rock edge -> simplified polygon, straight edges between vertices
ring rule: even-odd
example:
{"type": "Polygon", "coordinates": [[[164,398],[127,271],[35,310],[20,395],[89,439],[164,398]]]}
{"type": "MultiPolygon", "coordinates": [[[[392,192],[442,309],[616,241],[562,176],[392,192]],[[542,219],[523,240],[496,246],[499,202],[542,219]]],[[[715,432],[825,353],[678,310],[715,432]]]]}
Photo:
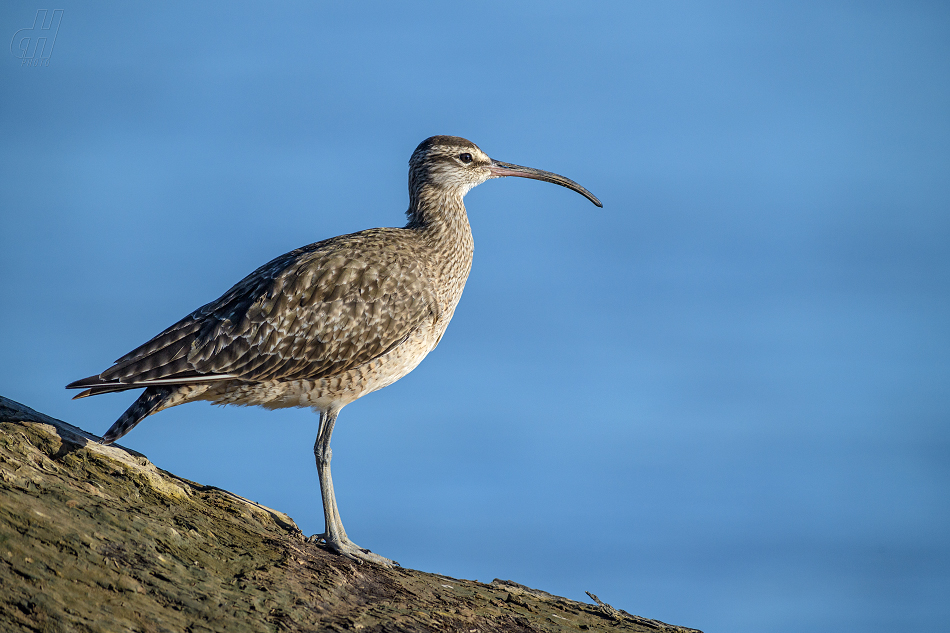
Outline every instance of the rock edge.
{"type": "Polygon", "coordinates": [[[154,466],[145,456],[117,445],[101,445],[97,436],[0,396],[0,613],[0,629],[5,631],[82,632],[138,631],[151,633],[217,631],[453,631],[472,633],[487,631],[625,631],[697,633],[688,629],[629,614],[604,603],[584,604],[500,579],[488,584],[402,568],[390,569],[349,561],[308,542],[290,517],[229,492],[183,479],[154,466]]]}

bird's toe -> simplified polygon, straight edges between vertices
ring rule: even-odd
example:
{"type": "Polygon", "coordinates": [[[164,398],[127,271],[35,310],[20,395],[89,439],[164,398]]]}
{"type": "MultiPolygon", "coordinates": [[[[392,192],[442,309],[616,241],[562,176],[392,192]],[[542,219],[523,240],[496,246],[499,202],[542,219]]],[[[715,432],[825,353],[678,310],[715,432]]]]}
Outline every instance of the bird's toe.
{"type": "Polygon", "coordinates": [[[359,546],[348,539],[333,539],[324,533],[311,536],[307,538],[307,542],[316,543],[321,546],[330,551],[360,563],[364,562],[368,562],[390,568],[401,566],[398,562],[384,557],[374,553],[370,550],[359,546]]]}

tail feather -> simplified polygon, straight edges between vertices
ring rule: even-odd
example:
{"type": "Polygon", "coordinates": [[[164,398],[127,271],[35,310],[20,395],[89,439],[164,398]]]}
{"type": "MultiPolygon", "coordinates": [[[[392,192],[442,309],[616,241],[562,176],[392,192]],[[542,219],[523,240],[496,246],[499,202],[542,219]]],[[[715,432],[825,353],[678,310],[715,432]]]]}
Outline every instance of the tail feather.
{"type": "Polygon", "coordinates": [[[98,375],[94,375],[86,378],[69,383],[66,387],[66,389],[72,389],[97,386],[105,384],[110,381],[105,381],[98,375]]]}
{"type": "Polygon", "coordinates": [[[94,375],[71,383],[66,386],[67,389],[80,389],[85,388],[85,390],[73,397],[74,400],[94,395],[116,391],[122,391],[131,387],[122,385],[114,381],[105,381],[98,375],[94,375]]]}
{"type": "Polygon", "coordinates": [[[102,438],[103,444],[110,444],[126,434],[146,417],[159,409],[168,401],[175,390],[175,387],[148,387],[139,397],[109,429],[102,438]]]}
{"type": "Polygon", "coordinates": [[[72,398],[74,400],[96,395],[107,393],[120,392],[128,390],[142,388],[143,385],[103,385],[91,387],[81,392],[72,398]]]}
{"type": "Polygon", "coordinates": [[[71,383],[66,386],[67,389],[85,389],[73,398],[73,400],[108,393],[119,392],[153,386],[182,385],[222,381],[236,377],[230,374],[203,374],[196,371],[180,371],[174,375],[161,378],[148,378],[131,382],[121,382],[117,380],[107,380],[98,375],[85,378],[71,383]]]}

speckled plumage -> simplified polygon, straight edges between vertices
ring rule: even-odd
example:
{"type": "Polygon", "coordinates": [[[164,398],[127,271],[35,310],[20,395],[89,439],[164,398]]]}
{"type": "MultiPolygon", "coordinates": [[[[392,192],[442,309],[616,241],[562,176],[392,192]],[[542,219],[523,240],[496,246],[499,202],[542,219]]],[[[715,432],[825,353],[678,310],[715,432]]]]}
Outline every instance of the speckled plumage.
{"type": "Polygon", "coordinates": [[[575,189],[599,205],[599,201],[574,182],[554,174],[494,161],[467,139],[439,135],[422,142],[410,158],[408,224],[403,228],[381,228],[335,237],[294,250],[258,268],[215,301],[201,307],[127,355],[100,374],[70,384],[67,388],[86,388],[78,397],[145,387],[145,391],[105,434],[104,442],[117,440],[148,415],[193,400],[207,400],[218,404],[259,405],[267,408],[310,407],[321,413],[321,430],[316,449],[328,529],[324,539],[335,551],[384,564],[390,561],[349,546],[336,510],[329,478],[329,437],[339,409],[362,396],[393,383],[413,369],[438,344],[456,309],[472,264],[473,240],[463,201],[466,192],[487,179],[510,175],[541,179],[575,189]]]}

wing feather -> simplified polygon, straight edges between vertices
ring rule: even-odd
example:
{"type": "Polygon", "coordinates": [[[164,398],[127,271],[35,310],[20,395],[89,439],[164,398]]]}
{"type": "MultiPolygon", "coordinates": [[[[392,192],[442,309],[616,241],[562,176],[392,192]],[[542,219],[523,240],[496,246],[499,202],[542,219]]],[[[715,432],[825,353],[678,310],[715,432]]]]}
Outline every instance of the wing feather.
{"type": "Polygon", "coordinates": [[[430,278],[414,252],[413,236],[403,229],[375,229],[319,242],[286,254],[255,270],[218,299],[197,310],[120,359],[101,375],[73,383],[77,387],[91,387],[93,393],[124,389],[130,385],[163,384],[235,378],[249,381],[315,379],[331,376],[365,364],[394,348],[420,327],[437,319],[439,310],[430,278]]]}

